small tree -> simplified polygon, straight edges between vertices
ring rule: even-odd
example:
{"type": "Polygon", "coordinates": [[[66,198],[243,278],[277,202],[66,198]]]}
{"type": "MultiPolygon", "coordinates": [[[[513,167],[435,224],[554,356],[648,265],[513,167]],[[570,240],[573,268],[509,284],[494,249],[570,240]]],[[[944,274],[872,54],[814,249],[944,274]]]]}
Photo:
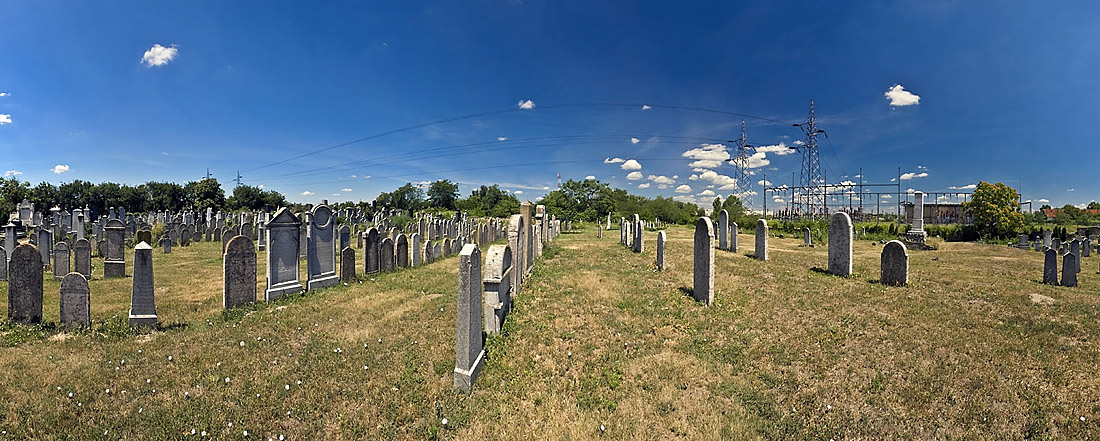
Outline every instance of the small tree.
{"type": "Polygon", "coordinates": [[[970,212],[973,217],[975,226],[987,237],[1001,238],[1010,236],[1023,230],[1024,224],[1024,215],[1019,211],[1018,194],[1016,190],[1002,183],[993,184],[982,181],[978,185],[973,194],[971,200],[963,204],[964,208],[970,212]]]}

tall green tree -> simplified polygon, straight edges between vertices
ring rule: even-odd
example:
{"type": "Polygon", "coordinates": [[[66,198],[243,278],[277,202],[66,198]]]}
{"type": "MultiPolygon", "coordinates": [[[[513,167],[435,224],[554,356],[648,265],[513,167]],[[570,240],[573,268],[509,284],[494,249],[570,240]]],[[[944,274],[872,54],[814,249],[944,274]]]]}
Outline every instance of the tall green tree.
{"type": "Polygon", "coordinates": [[[970,212],[973,217],[975,226],[987,237],[999,238],[1010,237],[1023,230],[1024,224],[1024,216],[1019,210],[1019,197],[1016,190],[1002,183],[992,184],[981,180],[975,190],[970,201],[963,204],[964,208],[970,212]]]}
{"type": "Polygon", "coordinates": [[[221,186],[215,178],[207,178],[196,182],[189,182],[185,187],[188,193],[189,202],[193,209],[200,211],[204,211],[208,208],[212,208],[217,211],[225,208],[225,194],[221,186]]]}
{"type": "Polygon", "coordinates": [[[425,198],[423,189],[413,185],[412,183],[408,183],[389,193],[383,192],[375,200],[377,204],[387,208],[398,209],[405,211],[417,210],[423,207],[425,198]]]}
{"type": "Polygon", "coordinates": [[[456,200],[456,209],[464,211],[474,217],[494,217],[503,218],[519,213],[520,201],[514,196],[501,189],[498,185],[482,186],[473,190],[468,198],[456,200]]]}
{"type": "Polygon", "coordinates": [[[449,210],[456,209],[455,202],[459,197],[459,188],[457,184],[448,180],[438,180],[431,183],[427,192],[427,197],[431,207],[449,210]]]}

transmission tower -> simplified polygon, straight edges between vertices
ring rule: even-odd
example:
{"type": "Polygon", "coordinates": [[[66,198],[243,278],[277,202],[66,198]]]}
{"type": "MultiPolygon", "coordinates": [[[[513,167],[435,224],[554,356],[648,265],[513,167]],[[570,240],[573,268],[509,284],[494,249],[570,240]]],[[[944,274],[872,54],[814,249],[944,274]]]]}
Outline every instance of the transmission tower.
{"type": "Polygon", "coordinates": [[[740,137],[736,140],[728,142],[736,146],[735,156],[729,160],[736,167],[735,178],[737,185],[738,193],[743,206],[747,208],[751,208],[752,196],[752,173],[749,169],[748,164],[749,159],[755,152],[754,146],[750,145],[747,140],[745,121],[742,119],[740,137]]]}
{"type": "Polygon", "coordinates": [[[242,177],[239,172],[238,170],[236,176],[236,177],[234,180],[236,184],[236,187],[239,187],[241,184],[242,186],[242,177]]]}
{"type": "Polygon", "coordinates": [[[802,163],[800,185],[801,189],[791,189],[800,192],[799,197],[793,197],[795,212],[803,214],[809,214],[812,218],[824,203],[824,194],[820,191],[823,183],[817,138],[818,133],[827,135],[825,131],[817,128],[814,112],[814,103],[811,99],[809,115],[806,121],[800,124],[793,124],[793,126],[798,127],[802,130],[805,136],[805,141],[800,145],[792,147],[802,154],[802,163]]]}

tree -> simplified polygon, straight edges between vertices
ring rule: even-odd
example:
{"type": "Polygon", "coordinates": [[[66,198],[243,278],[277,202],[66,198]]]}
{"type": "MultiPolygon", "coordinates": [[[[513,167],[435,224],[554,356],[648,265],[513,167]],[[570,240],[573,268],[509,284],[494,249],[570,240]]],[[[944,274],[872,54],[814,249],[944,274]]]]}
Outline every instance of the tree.
{"type": "Polygon", "coordinates": [[[427,192],[427,197],[431,206],[437,208],[451,210],[456,208],[455,203],[459,195],[459,188],[457,184],[447,180],[438,180],[431,183],[427,192]]]}
{"type": "Polygon", "coordinates": [[[208,178],[195,182],[189,182],[185,187],[188,191],[188,195],[193,209],[203,212],[208,208],[219,210],[225,207],[225,197],[224,192],[218,182],[215,178],[208,178]]]}
{"type": "Polygon", "coordinates": [[[586,180],[578,181],[571,179],[561,185],[560,189],[551,192],[541,201],[546,207],[548,213],[567,219],[589,221],[594,221],[602,215],[611,211],[615,206],[612,202],[613,193],[608,184],[602,183],[597,180],[586,180]]]}
{"type": "Polygon", "coordinates": [[[1092,201],[1087,205],[1087,209],[1091,210],[1095,210],[1100,209],[1100,202],[1092,201]]]}
{"type": "Polygon", "coordinates": [[[987,237],[998,238],[1010,237],[1024,229],[1024,215],[1019,211],[1018,194],[1016,190],[1002,183],[993,184],[981,181],[975,190],[970,201],[964,203],[963,207],[970,212],[973,217],[975,226],[987,237]]]}
{"type": "Polygon", "coordinates": [[[418,209],[422,207],[425,199],[424,190],[410,183],[406,183],[405,185],[395,190],[391,193],[381,193],[375,200],[377,204],[383,207],[394,209],[399,209],[405,211],[409,211],[418,209]]]}
{"type": "Polygon", "coordinates": [[[470,215],[476,217],[508,217],[514,214],[518,214],[520,205],[519,201],[515,196],[504,191],[495,184],[491,186],[485,186],[472,190],[468,198],[457,200],[455,204],[458,210],[466,211],[470,215]]]}
{"type": "Polygon", "coordinates": [[[0,215],[3,215],[2,222],[6,224],[8,215],[16,210],[17,206],[22,200],[30,197],[31,191],[29,183],[20,181],[14,178],[0,178],[0,215]]]}

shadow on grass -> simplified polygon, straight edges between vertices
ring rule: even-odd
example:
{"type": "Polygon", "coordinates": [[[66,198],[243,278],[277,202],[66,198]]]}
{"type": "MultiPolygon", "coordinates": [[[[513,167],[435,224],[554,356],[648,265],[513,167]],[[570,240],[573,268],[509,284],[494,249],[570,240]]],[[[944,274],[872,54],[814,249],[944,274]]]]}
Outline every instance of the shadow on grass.
{"type": "Polygon", "coordinates": [[[683,295],[690,298],[694,299],[694,292],[693,288],[690,288],[683,286],[679,287],[678,286],[678,291],[683,295]]]}

